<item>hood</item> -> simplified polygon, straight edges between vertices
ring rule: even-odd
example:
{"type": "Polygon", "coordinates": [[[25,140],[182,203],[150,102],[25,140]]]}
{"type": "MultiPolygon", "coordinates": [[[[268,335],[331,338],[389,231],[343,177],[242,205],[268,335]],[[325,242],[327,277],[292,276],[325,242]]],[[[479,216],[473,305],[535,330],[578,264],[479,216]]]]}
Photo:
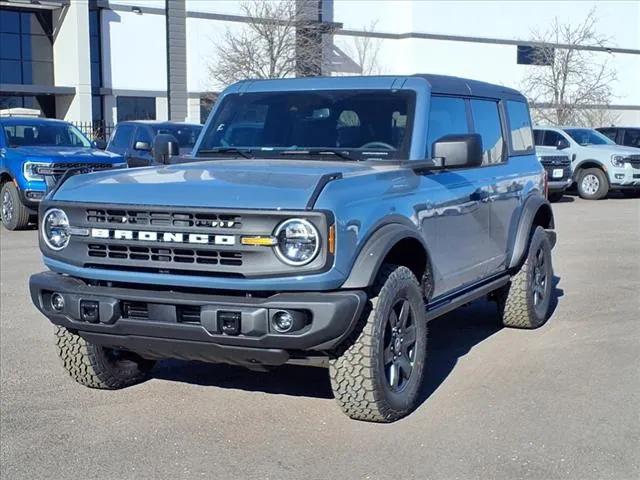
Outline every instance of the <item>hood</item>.
{"type": "Polygon", "coordinates": [[[629,147],[615,144],[617,145],[591,145],[585,146],[582,148],[591,149],[595,149],[599,151],[604,151],[608,152],[613,155],[616,154],[627,156],[630,155],[640,155],[640,148],[629,147]]]}
{"type": "Polygon", "coordinates": [[[44,162],[67,163],[120,163],[125,161],[121,155],[97,149],[82,147],[66,147],[44,146],[31,146],[29,147],[19,147],[14,150],[23,156],[28,160],[44,162]]]}
{"type": "Polygon", "coordinates": [[[370,167],[352,162],[343,162],[251,159],[247,160],[229,160],[203,161],[165,166],[106,171],[75,176],[66,181],[55,194],[54,199],[64,201],[194,207],[257,209],[305,209],[318,185],[321,189],[323,176],[336,173],[350,176],[374,170],[370,167]]]}

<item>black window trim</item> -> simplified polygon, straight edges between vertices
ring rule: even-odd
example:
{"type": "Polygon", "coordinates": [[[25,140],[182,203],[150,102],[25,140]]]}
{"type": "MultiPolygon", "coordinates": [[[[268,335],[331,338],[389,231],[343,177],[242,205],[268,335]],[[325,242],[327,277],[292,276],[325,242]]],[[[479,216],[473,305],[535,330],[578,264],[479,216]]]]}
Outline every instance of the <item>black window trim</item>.
{"type": "Polygon", "coordinates": [[[531,155],[535,155],[535,139],[533,135],[533,122],[531,121],[531,117],[529,105],[527,101],[524,101],[512,99],[501,100],[504,102],[504,110],[506,122],[508,135],[507,136],[507,142],[509,154],[510,157],[524,156],[531,155]],[[512,141],[511,128],[511,124],[508,105],[506,104],[509,102],[516,102],[523,103],[525,106],[529,115],[530,122],[530,126],[532,133],[532,148],[525,150],[518,150],[514,149],[512,141]]]}

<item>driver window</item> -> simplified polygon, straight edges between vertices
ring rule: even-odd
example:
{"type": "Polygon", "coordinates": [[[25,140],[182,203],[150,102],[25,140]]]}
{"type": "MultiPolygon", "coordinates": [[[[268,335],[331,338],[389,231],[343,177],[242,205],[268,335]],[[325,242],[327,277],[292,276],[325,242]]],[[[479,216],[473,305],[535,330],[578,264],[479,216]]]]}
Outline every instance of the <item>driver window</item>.
{"type": "Polygon", "coordinates": [[[465,104],[465,100],[461,98],[445,97],[441,97],[433,96],[431,101],[428,126],[427,145],[426,150],[427,158],[431,158],[431,148],[434,142],[445,135],[454,134],[465,134],[469,133],[469,128],[465,104]]]}
{"type": "Polygon", "coordinates": [[[136,142],[144,142],[150,144],[148,145],[152,145],[153,141],[152,137],[147,128],[142,127],[138,127],[136,133],[134,143],[133,145],[135,146],[136,142]]]}

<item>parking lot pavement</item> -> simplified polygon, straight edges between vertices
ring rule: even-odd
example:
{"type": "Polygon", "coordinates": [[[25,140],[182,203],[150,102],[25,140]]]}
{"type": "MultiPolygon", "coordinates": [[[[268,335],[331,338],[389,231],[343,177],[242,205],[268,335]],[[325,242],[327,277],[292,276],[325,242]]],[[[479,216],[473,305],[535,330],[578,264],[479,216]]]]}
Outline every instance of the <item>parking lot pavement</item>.
{"type": "Polygon", "coordinates": [[[27,276],[42,269],[35,230],[16,233],[1,231],[1,319],[0,330],[1,456],[0,475],[3,479],[96,478],[104,479],[253,478],[347,478],[440,478],[623,479],[640,478],[640,199],[618,199],[590,202],[565,196],[565,201],[554,205],[559,240],[554,255],[558,301],[550,322],[536,331],[497,329],[494,304],[477,302],[430,324],[428,375],[422,405],[410,417],[389,426],[349,421],[333,401],[325,369],[286,366],[266,375],[233,367],[171,361],[162,362],[155,370],[152,381],[118,392],[94,391],[75,384],[62,369],[55,354],[51,326],[31,305],[27,290],[27,276]]]}

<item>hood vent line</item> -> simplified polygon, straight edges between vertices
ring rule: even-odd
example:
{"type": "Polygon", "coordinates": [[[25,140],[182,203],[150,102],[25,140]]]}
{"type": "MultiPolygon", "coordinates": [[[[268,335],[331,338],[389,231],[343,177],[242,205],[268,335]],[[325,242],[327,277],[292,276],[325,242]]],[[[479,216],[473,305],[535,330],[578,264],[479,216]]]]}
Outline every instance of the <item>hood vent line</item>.
{"type": "Polygon", "coordinates": [[[335,180],[341,179],[343,177],[341,172],[332,172],[334,173],[323,174],[319,179],[314,190],[311,195],[308,201],[306,206],[306,210],[312,210],[315,206],[315,204],[318,198],[327,184],[335,180]]]}

